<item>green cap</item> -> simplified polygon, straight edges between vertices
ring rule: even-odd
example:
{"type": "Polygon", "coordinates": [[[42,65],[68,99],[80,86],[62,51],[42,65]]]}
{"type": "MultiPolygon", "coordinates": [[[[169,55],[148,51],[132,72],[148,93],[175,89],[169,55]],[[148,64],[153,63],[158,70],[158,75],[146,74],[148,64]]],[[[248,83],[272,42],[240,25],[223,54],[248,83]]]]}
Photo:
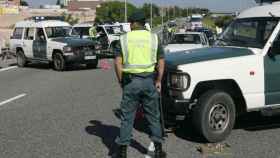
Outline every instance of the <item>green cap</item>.
{"type": "Polygon", "coordinates": [[[129,22],[138,22],[142,24],[145,24],[145,16],[143,11],[137,10],[139,11],[134,12],[129,18],[129,22]]]}

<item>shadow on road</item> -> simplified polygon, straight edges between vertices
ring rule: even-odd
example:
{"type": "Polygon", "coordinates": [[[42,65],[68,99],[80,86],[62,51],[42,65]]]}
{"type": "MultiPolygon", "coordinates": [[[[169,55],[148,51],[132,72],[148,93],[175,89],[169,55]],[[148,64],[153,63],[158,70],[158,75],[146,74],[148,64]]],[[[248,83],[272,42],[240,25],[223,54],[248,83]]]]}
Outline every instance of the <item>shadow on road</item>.
{"type": "Polygon", "coordinates": [[[190,142],[203,143],[207,143],[205,139],[198,134],[194,128],[190,119],[180,122],[180,124],[175,128],[174,133],[176,136],[185,140],[192,141],[190,142]]]}
{"type": "MultiPolygon", "coordinates": [[[[88,122],[92,125],[87,126],[85,129],[86,132],[91,135],[94,135],[102,139],[103,144],[107,147],[109,151],[108,155],[113,157],[116,150],[117,145],[115,144],[115,140],[119,134],[119,128],[115,126],[103,124],[101,121],[93,120],[92,120],[88,122]]],[[[146,148],[141,145],[141,144],[134,140],[132,140],[130,146],[134,148],[143,154],[145,154],[147,150],[146,149],[146,148]]]]}
{"type": "MultiPolygon", "coordinates": [[[[254,132],[264,130],[275,129],[280,128],[280,116],[275,116],[269,117],[263,116],[258,112],[251,112],[237,118],[235,126],[233,130],[241,129],[245,130],[249,132],[254,132]]],[[[204,139],[197,133],[192,125],[192,124],[191,120],[187,120],[184,122],[182,122],[180,126],[175,131],[175,135],[180,138],[184,139],[188,141],[199,143],[207,143],[205,139],[204,139]]]]}
{"type": "MultiPolygon", "coordinates": [[[[134,129],[138,131],[138,132],[145,133],[149,135],[150,133],[150,131],[148,127],[148,123],[146,119],[144,118],[146,117],[142,118],[137,118],[137,115],[136,118],[134,122],[134,129]]],[[[120,109],[114,109],[113,112],[118,119],[120,119],[121,115],[120,113],[121,113],[120,109]]]]}
{"type": "Polygon", "coordinates": [[[256,131],[272,129],[280,128],[280,116],[278,115],[269,117],[265,116],[263,116],[258,112],[253,112],[246,115],[242,116],[238,118],[235,127],[235,129],[243,129],[247,131],[256,131]]]}
{"type": "MultiPolygon", "coordinates": [[[[53,66],[51,64],[43,63],[31,63],[29,64],[25,67],[30,68],[37,69],[46,70],[53,69],[53,66]]],[[[65,72],[70,71],[76,71],[87,70],[91,70],[91,69],[92,68],[88,68],[84,65],[80,65],[76,64],[77,65],[68,65],[65,71],[65,72]]],[[[99,67],[95,69],[92,69],[92,70],[96,70],[100,69],[99,67]]]]}

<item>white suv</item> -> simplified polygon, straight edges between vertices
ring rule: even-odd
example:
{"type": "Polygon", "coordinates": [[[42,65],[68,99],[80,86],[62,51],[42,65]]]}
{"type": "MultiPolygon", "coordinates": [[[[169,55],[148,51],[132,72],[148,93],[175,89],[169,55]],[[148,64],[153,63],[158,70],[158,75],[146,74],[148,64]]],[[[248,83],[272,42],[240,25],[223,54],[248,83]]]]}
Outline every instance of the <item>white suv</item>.
{"type": "Polygon", "coordinates": [[[243,113],[254,111],[259,111],[265,115],[271,115],[280,110],[280,8],[280,3],[274,3],[269,5],[255,7],[242,12],[228,27],[217,41],[216,46],[209,48],[204,48],[167,54],[166,59],[167,67],[163,90],[164,94],[163,99],[166,119],[170,122],[175,122],[187,116],[191,116],[195,129],[205,138],[210,142],[216,142],[224,140],[230,133],[235,123],[236,117],[243,113]]]}
{"type": "Polygon", "coordinates": [[[54,69],[60,71],[64,70],[68,64],[78,63],[85,64],[91,68],[96,68],[98,63],[97,57],[95,53],[95,48],[94,44],[91,40],[81,39],[74,37],[70,37],[69,34],[71,28],[70,24],[61,21],[51,20],[45,20],[41,21],[33,20],[27,20],[16,23],[15,28],[10,40],[10,49],[17,54],[17,58],[18,66],[23,67],[29,62],[35,61],[38,62],[48,62],[53,63],[54,69]]]}

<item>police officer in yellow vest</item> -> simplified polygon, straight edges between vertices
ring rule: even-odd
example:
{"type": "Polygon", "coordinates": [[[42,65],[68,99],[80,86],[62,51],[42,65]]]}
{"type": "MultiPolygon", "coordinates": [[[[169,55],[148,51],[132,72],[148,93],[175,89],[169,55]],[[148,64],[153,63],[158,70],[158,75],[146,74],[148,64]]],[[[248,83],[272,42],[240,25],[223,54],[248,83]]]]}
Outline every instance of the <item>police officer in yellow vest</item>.
{"type": "Polygon", "coordinates": [[[90,38],[96,38],[97,34],[97,31],[95,26],[92,26],[89,30],[89,34],[90,38]]]}
{"type": "Polygon", "coordinates": [[[138,107],[142,104],[145,113],[145,117],[149,123],[150,135],[151,140],[155,143],[155,158],[166,158],[166,153],[162,150],[163,134],[161,130],[159,100],[159,94],[161,90],[161,82],[164,71],[164,58],[163,49],[160,44],[157,35],[150,32],[144,29],[145,20],[143,12],[137,12],[132,15],[130,19],[131,25],[133,31],[130,32],[121,36],[120,41],[120,47],[116,53],[115,64],[115,69],[118,80],[123,90],[123,94],[121,104],[121,120],[120,135],[115,142],[119,145],[117,156],[119,158],[127,158],[127,147],[130,143],[135,116],[138,107]]]}

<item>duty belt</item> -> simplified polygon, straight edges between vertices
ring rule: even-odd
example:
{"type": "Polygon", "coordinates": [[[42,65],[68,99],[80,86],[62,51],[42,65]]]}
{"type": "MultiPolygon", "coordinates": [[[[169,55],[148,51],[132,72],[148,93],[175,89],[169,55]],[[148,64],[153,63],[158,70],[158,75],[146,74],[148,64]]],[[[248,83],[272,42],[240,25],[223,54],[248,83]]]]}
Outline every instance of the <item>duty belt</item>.
{"type": "Polygon", "coordinates": [[[155,73],[154,72],[152,73],[140,73],[136,74],[132,73],[123,73],[123,77],[126,78],[131,78],[129,79],[138,78],[144,78],[142,79],[149,78],[154,78],[155,77],[155,73]]]}

